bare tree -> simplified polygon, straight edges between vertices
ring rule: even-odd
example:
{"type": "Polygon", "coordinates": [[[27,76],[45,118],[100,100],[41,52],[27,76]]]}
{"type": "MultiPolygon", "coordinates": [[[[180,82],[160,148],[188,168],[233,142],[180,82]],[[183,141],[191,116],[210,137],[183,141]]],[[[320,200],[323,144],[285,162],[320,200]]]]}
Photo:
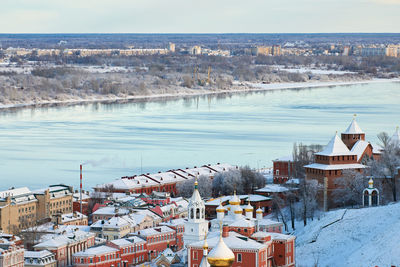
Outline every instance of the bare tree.
{"type": "Polygon", "coordinates": [[[359,172],[352,170],[344,170],[341,177],[335,179],[335,183],[336,187],[333,191],[332,195],[335,203],[342,204],[344,208],[349,205],[353,207],[360,204],[362,199],[362,193],[366,186],[366,177],[359,172]]]}
{"type": "Polygon", "coordinates": [[[392,193],[392,200],[396,202],[397,200],[397,185],[396,180],[397,178],[398,168],[400,165],[400,146],[394,142],[386,142],[386,146],[384,146],[379,160],[377,161],[371,160],[369,163],[371,175],[377,178],[382,178],[390,185],[392,193]]]}
{"type": "Polygon", "coordinates": [[[307,224],[307,220],[308,218],[313,219],[315,214],[315,212],[318,208],[317,197],[319,186],[318,181],[316,180],[311,180],[301,179],[300,181],[299,192],[299,197],[301,201],[300,211],[299,209],[300,216],[303,220],[304,226],[307,224]]]}

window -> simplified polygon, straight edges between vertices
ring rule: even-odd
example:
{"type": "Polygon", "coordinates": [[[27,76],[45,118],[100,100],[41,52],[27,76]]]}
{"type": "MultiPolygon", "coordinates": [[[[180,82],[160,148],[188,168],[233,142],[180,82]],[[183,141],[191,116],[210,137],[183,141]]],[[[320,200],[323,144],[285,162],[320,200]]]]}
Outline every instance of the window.
{"type": "Polygon", "coordinates": [[[193,254],[193,259],[196,260],[198,259],[198,255],[197,251],[194,251],[193,254]]]}
{"type": "Polygon", "coordinates": [[[237,262],[242,262],[242,255],[243,254],[239,253],[237,255],[237,262]]]}

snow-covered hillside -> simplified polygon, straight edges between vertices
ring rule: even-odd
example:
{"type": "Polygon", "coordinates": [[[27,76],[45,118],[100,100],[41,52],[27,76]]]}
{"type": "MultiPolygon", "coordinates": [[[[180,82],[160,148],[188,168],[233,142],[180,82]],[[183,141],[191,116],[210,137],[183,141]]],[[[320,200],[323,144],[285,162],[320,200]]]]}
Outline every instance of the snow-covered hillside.
{"type": "Polygon", "coordinates": [[[359,209],[339,210],[326,213],[319,221],[315,220],[311,222],[304,228],[295,233],[297,237],[296,242],[296,256],[297,266],[396,266],[400,266],[400,203],[384,206],[359,209]],[[330,225],[333,221],[338,221],[330,225]]]}

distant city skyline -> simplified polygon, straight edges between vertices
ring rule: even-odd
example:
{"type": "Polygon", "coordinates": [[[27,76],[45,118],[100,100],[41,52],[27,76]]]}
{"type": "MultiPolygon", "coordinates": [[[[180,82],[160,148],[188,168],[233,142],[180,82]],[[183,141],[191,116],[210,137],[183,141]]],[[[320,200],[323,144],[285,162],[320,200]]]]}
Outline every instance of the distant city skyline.
{"type": "Polygon", "coordinates": [[[196,2],[184,0],[112,0],[86,0],[82,1],[74,0],[65,1],[55,0],[3,0],[0,9],[0,33],[309,33],[360,32],[399,32],[400,16],[400,0],[282,0],[276,1],[254,0],[248,1],[228,0],[220,0],[216,1],[206,0],[196,2]]]}

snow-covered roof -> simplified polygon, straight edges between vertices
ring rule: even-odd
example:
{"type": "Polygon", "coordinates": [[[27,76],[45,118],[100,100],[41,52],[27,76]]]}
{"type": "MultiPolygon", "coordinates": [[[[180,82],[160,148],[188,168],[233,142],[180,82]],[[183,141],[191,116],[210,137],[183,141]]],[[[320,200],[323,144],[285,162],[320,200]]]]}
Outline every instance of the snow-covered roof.
{"type": "Polygon", "coordinates": [[[293,161],[293,155],[286,155],[288,156],[281,157],[274,160],[275,161],[281,161],[285,162],[289,161],[293,161]]]}
{"type": "Polygon", "coordinates": [[[102,245],[103,246],[93,247],[89,248],[83,251],[78,252],[73,254],[74,257],[81,257],[96,256],[104,254],[117,252],[118,250],[114,248],[108,246],[102,245]]]}
{"type": "Polygon", "coordinates": [[[9,196],[14,197],[22,195],[31,193],[31,192],[28,187],[20,187],[22,188],[8,189],[10,190],[1,191],[0,194],[0,198],[5,198],[9,196]]]}
{"type": "Polygon", "coordinates": [[[63,214],[61,215],[62,219],[62,223],[64,223],[77,220],[83,219],[87,219],[87,216],[78,212],[72,212],[74,213],[63,214]]]}
{"type": "Polygon", "coordinates": [[[202,175],[209,176],[213,176],[217,173],[228,171],[237,167],[229,164],[221,164],[219,163],[214,165],[209,164],[198,167],[181,169],[171,170],[165,172],[161,172],[150,174],[151,173],[145,174],[137,175],[129,177],[122,177],[121,179],[117,179],[109,183],[104,184],[96,186],[95,188],[102,188],[108,186],[112,186],[116,189],[125,190],[130,190],[136,188],[140,188],[150,186],[157,186],[163,184],[179,182],[194,178],[202,175]]]}
{"type": "Polygon", "coordinates": [[[364,133],[359,126],[354,117],[352,121],[350,124],[347,129],[342,133],[347,134],[364,134],[364,133]]]}
{"type": "Polygon", "coordinates": [[[271,238],[274,242],[275,240],[280,241],[282,240],[287,241],[297,238],[295,236],[291,235],[287,235],[279,233],[270,233],[271,237],[271,238]]]}
{"type": "Polygon", "coordinates": [[[360,160],[362,156],[369,144],[369,142],[361,140],[358,140],[353,146],[351,150],[351,152],[357,155],[357,159],[358,161],[360,160]]]}
{"type": "MultiPolygon", "coordinates": [[[[248,200],[249,196],[250,196],[250,201],[252,202],[256,202],[261,201],[270,200],[271,198],[260,195],[255,194],[251,194],[251,195],[237,195],[237,197],[241,200],[243,199],[248,200]]],[[[218,205],[222,202],[223,203],[230,200],[233,197],[231,196],[224,196],[213,199],[212,199],[206,202],[206,205],[215,206],[220,206],[218,205]]]]}
{"type": "Polygon", "coordinates": [[[118,215],[122,215],[129,214],[129,210],[125,208],[117,208],[113,206],[109,206],[107,207],[102,207],[98,209],[94,212],[93,211],[93,215],[109,215],[113,216],[114,215],[118,212],[118,215]]]}
{"type": "Polygon", "coordinates": [[[289,179],[289,180],[284,183],[286,184],[298,184],[296,185],[300,184],[300,179],[296,178],[293,178],[289,179]]]}
{"type": "Polygon", "coordinates": [[[174,219],[167,222],[161,223],[159,224],[162,225],[170,226],[177,227],[175,226],[185,225],[185,224],[187,221],[188,220],[181,218],[177,218],[179,219],[174,219]]]}
{"type": "Polygon", "coordinates": [[[273,226],[283,226],[283,223],[281,222],[276,221],[269,219],[262,219],[258,221],[258,225],[266,227],[273,226]]]}
{"type": "Polygon", "coordinates": [[[41,258],[49,256],[53,256],[54,254],[51,252],[47,250],[35,251],[31,251],[25,250],[24,255],[25,258],[41,258]]]}
{"type": "Polygon", "coordinates": [[[132,242],[131,242],[126,239],[122,238],[120,239],[116,239],[109,242],[112,243],[120,247],[128,246],[132,245],[132,242]]]}
{"type": "Polygon", "coordinates": [[[335,135],[325,147],[321,152],[315,153],[317,155],[330,156],[349,155],[355,155],[354,153],[350,152],[350,151],[340,138],[339,138],[337,134],[335,134],[335,135]]]}
{"type": "Polygon", "coordinates": [[[307,165],[303,166],[306,168],[310,168],[322,170],[334,170],[351,169],[361,169],[366,168],[366,166],[361,164],[338,164],[330,165],[324,164],[314,163],[312,164],[307,165]]]}
{"type": "MultiPolygon", "coordinates": [[[[238,249],[260,249],[264,247],[265,245],[258,242],[252,239],[246,237],[238,233],[230,231],[228,237],[223,237],[223,239],[225,243],[229,248],[233,250],[238,249]]],[[[219,240],[219,232],[214,232],[213,234],[211,231],[207,237],[207,241],[209,248],[214,248],[219,240]]],[[[191,247],[202,248],[204,243],[204,241],[199,241],[188,245],[191,247]]]]}
{"type": "Polygon", "coordinates": [[[252,220],[250,220],[244,217],[240,218],[242,219],[236,220],[228,226],[237,227],[254,227],[255,225],[254,221],[252,220]]]}
{"type": "Polygon", "coordinates": [[[142,243],[147,241],[137,236],[129,236],[125,239],[132,241],[131,242],[136,244],[137,243],[142,243]]]}
{"type": "Polygon", "coordinates": [[[163,226],[156,227],[152,228],[143,229],[137,232],[138,235],[141,236],[145,237],[155,235],[161,234],[163,233],[174,232],[174,230],[168,227],[163,225],[163,226]]]}
{"type": "Polygon", "coordinates": [[[289,191],[289,189],[285,187],[278,184],[267,184],[264,188],[258,189],[257,188],[256,192],[264,192],[268,193],[269,192],[274,193],[278,193],[285,192],[289,191]]]}
{"type": "Polygon", "coordinates": [[[120,228],[131,224],[128,221],[121,217],[112,217],[112,218],[105,222],[103,226],[103,227],[112,228],[120,228]]]}

